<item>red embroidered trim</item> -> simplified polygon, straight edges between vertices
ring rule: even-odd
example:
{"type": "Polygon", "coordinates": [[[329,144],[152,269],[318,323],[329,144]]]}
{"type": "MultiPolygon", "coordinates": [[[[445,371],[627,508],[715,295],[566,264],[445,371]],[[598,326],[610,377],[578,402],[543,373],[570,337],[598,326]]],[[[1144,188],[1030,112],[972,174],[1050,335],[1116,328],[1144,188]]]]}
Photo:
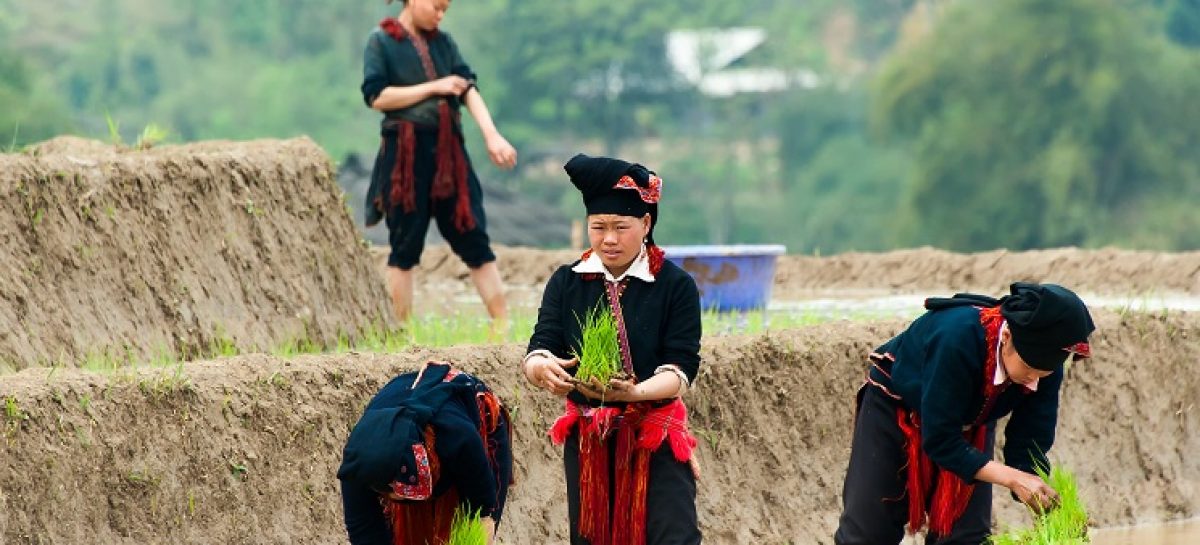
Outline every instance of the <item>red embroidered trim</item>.
{"type": "Polygon", "coordinates": [[[417,466],[415,475],[408,475],[409,483],[404,483],[397,481],[391,482],[392,493],[400,499],[413,500],[426,500],[432,495],[433,481],[428,454],[424,445],[417,444],[412,446],[417,466]]]}
{"type": "Polygon", "coordinates": [[[661,197],[662,183],[662,179],[656,175],[651,174],[649,178],[649,182],[648,187],[639,186],[631,176],[625,175],[620,178],[613,187],[616,188],[633,189],[639,192],[640,197],[643,202],[653,204],[659,202],[661,197]]]}

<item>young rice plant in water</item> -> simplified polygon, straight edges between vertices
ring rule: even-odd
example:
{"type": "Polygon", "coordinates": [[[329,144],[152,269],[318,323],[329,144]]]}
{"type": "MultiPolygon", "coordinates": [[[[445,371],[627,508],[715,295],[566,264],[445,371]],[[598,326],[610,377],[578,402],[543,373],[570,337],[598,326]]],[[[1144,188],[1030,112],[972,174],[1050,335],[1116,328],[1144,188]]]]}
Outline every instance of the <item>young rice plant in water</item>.
{"type": "Polygon", "coordinates": [[[471,512],[466,511],[464,507],[458,506],[453,516],[449,539],[445,545],[487,545],[488,539],[486,530],[482,522],[478,510],[471,512]]]}
{"type": "Polygon", "coordinates": [[[621,370],[620,349],[616,322],[608,307],[600,302],[582,318],[575,316],[581,327],[580,347],[572,353],[579,361],[575,378],[582,382],[590,382],[594,379],[606,387],[610,379],[616,377],[621,370]]]}
{"type": "Polygon", "coordinates": [[[1085,507],[1078,495],[1078,491],[1074,476],[1068,471],[1056,466],[1048,474],[1043,467],[1036,468],[1037,474],[1059,493],[1060,501],[1058,507],[1044,514],[1036,515],[1033,527],[1018,531],[1012,531],[991,537],[992,545],[1076,545],[1090,542],[1087,533],[1088,518],[1085,507]]]}

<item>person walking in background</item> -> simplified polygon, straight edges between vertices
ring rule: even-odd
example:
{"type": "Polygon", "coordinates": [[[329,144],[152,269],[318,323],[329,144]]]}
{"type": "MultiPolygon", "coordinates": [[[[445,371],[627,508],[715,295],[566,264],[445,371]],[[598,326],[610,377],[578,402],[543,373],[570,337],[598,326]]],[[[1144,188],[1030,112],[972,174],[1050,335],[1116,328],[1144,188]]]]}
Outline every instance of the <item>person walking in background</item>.
{"type": "Polygon", "coordinates": [[[502,515],[509,487],[513,483],[511,425],[508,411],[484,382],[445,363],[430,362],[417,372],[403,373],[384,386],[368,404],[346,443],[337,475],[340,481],[347,534],[352,545],[430,545],[443,543],[448,539],[455,510],[479,515],[491,542],[502,515]]]}
{"type": "Polygon", "coordinates": [[[968,294],[926,300],[926,313],[871,354],[865,385],[859,391],[850,459],[843,490],[843,510],[834,539],[838,545],[896,545],[903,538],[905,523],[913,533],[929,526],[928,544],[982,544],[990,535],[993,483],[1009,489],[1018,500],[1037,510],[1053,508],[1058,494],[1033,472],[1039,467],[1049,470],[1046,454],[1054,444],[1061,385],[1066,361],[1090,357],[1088,338],[1095,328],[1086,306],[1072,291],[1054,284],[1014,283],[1004,299],[968,294]],[[1003,463],[991,459],[996,420],[1009,414],[1003,463]]]}
{"type": "Polygon", "coordinates": [[[386,219],[391,249],[388,260],[387,281],[395,316],[406,322],[412,313],[413,285],[412,268],[418,264],[431,218],[436,220],[440,234],[469,269],[472,280],[498,332],[507,326],[507,308],[500,275],[487,233],[481,186],[464,147],[460,109],[465,104],[482,132],[490,159],[500,168],[514,168],[518,153],[496,128],[476,83],[476,78],[450,35],[438,29],[450,5],[450,0],[406,0],[398,17],[384,19],[368,38],[364,56],[363,98],[368,106],[383,113],[381,146],[376,158],[366,205],[367,227],[386,219]]]}
{"type": "Polygon", "coordinates": [[[590,249],[575,263],[561,266],[547,282],[534,331],[522,366],[525,377],[534,386],[566,398],[564,414],[554,423],[550,432],[554,443],[563,445],[571,542],[576,545],[693,545],[701,542],[695,502],[697,470],[693,452],[696,442],[687,425],[687,411],[681,398],[698,373],[700,361],[701,316],[698,287],[688,274],[665,258],[653,238],[663,180],[642,166],[615,159],[577,155],[564,166],[584,200],[590,249]],[[570,355],[581,350],[582,327],[578,319],[594,309],[611,314],[616,324],[621,366],[627,379],[614,379],[603,392],[572,380],[578,362],[570,355]]]}

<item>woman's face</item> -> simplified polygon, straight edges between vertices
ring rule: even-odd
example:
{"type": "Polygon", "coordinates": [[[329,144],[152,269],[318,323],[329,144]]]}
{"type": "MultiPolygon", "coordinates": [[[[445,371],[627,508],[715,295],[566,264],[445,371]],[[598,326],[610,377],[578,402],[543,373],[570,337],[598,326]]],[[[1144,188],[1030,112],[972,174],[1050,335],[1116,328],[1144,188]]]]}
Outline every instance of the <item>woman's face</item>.
{"type": "Polygon", "coordinates": [[[643,242],[649,230],[651,220],[649,213],[640,218],[613,214],[594,214],[587,217],[588,231],[591,248],[609,271],[615,275],[621,275],[640,253],[643,242]]]}
{"type": "Polygon", "coordinates": [[[1046,371],[1032,367],[1025,362],[1018,353],[1013,345],[1011,331],[1006,329],[1003,334],[1002,339],[1001,359],[1008,377],[1013,383],[1027,386],[1035,381],[1051,375],[1054,371],[1046,371]]]}
{"type": "Polygon", "coordinates": [[[418,30],[425,31],[432,31],[438,28],[450,5],[450,0],[408,0],[407,9],[411,12],[413,24],[418,30]]]}

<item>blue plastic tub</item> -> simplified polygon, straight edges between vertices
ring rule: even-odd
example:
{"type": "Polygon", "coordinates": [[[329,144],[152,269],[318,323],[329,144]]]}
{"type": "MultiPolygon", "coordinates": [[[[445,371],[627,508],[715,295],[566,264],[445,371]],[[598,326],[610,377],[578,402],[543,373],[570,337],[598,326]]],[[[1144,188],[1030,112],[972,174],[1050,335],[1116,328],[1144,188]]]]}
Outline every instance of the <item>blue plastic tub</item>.
{"type": "Polygon", "coordinates": [[[724,311],[742,311],[766,308],[769,300],[775,272],[777,256],[784,254],[786,249],[781,245],[704,245],[700,246],[663,246],[667,259],[684,269],[695,279],[700,292],[702,309],[724,311]]]}

